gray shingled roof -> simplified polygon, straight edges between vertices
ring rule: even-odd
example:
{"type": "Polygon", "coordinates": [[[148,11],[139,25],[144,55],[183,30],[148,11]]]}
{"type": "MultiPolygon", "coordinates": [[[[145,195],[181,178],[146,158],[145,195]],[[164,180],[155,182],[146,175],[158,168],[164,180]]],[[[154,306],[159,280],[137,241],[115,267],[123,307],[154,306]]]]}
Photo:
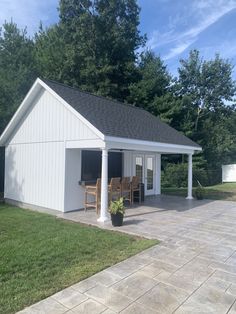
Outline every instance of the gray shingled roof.
{"type": "Polygon", "coordinates": [[[141,140],[173,144],[183,145],[197,147],[199,148],[200,146],[176,130],[164,123],[157,117],[142,109],[105,98],[81,91],[79,89],[70,87],[63,84],[47,80],[43,80],[46,84],[78,112],[101,132],[106,136],[120,137],[124,138],[141,140]]]}

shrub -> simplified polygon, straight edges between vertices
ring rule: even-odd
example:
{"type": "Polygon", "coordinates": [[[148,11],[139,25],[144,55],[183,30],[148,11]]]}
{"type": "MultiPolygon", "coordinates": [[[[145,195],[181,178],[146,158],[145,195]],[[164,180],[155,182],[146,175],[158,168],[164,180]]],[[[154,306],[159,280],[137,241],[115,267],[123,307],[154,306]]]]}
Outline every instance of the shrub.
{"type": "MultiPolygon", "coordinates": [[[[188,164],[186,163],[174,164],[168,163],[165,168],[162,172],[162,186],[165,187],[177,187],[175,188],[187,187],[188,181],[188,164]]],[[[198,181],[202,186],[206,186],[209,185],[208,171],[204,170],[205,169],[198,168],[193,165],[193,186],[198,186],[198,181]]]]}
{"type": "Polygon", "coordinates": [[[167,164],[162,174],[162,186],[165,187],[183,187],[187,186],[188,175],[187,172],[187,164],[174,164],[168,163],[170,164],[167,164]]]}
{"type": "Polygon", "coordinates": [[[203,199],[205,195],[205,191],[203,187],[199,185],[195,190],[194,194],[195,196],[198,200],[202,200],[203,199]]]}

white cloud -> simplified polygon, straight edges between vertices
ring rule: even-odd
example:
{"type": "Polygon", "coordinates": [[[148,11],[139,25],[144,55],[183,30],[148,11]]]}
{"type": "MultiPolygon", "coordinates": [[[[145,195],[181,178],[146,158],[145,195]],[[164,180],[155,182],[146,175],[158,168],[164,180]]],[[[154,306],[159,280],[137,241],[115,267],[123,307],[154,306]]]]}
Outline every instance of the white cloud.
{"type": "MultiPolygon", "coordinates": [[[[176,17],[171,17],[168,30],[162,33],[159,31],[154,31],[152,34],[150,39],[147,44],[151,49],[154,49],[162,47],[166,45],[172,46],[171,47],[164,57],[165,60],[175,57],[181,53],[197,40],[199,35],[210,26],[219,20],[223,16],[228,13],[232,10],[236,8],[236,0],[194,0],[189,7],[184,9],[184,15],[187,15],[190,21],[189,24],[190,28],[186,30],[186,26],[181,32],[178,32],[178,28],[182,26],[182,24],[179,13],[177,13],[176,17]],[[191,25],[195,21],[195,25],[191,25]]],[[[182,18],[186,23],[186,16],[182,16],[182,18]]]]}
{"type": "Polygon", "coordinates": [[[39,26],[39,22],[42,21],[44,25],[49,25],[52,20],[52,15],[55,18],[56,9],[58,5],[58,0],[15,0],[1,0],[0,21],[1,26],[5,21],[9,21],[12,19],[21,28],[25,28],[27,25],[28,34],[33,35],[35,31],[37,31],[39,26]]]}
{"type": "Polygon", "coordinates": [[[176,56],[177,55],[178,55],[185,51],[185,49],[187,49],[194,41],[190,42],[192,41],[186,41],[188,42],[179,43],[181,44],[177,45],[173,48],[171,48],[169,52],[165,55],[163,59],[166,60],[170,59],[176,56]]]}

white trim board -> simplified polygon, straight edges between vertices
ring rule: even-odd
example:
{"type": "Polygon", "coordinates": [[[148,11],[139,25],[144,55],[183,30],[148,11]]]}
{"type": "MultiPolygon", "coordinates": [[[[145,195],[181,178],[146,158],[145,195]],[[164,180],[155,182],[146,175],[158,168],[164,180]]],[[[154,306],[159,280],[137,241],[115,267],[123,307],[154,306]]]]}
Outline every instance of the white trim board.
{"type": "Polygon", "coordinates": [[[133,139],[110,137],[105,136],[105,142],[106,142],[109,149],[123,149],[133,151],[143,151],[152,152],[163,153],[184,154],[194,154],[194,150],[201,151],[202,149],[197,147],[180,145],[164,143],[156,142],[145,141],[133,139]]]}

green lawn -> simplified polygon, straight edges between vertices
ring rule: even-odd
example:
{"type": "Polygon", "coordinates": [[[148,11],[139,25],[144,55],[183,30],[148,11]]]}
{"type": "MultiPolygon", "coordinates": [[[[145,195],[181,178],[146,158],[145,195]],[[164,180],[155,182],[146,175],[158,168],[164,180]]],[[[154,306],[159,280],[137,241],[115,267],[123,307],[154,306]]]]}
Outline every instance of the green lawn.
{"type": "Polygon", "coordinates": [[[101,270],[143,250],[157,243],[157,241],[131,236],[117,232],[108,231],[93,227],[70,222],[56,218],[52,216],[18,208],[2,204],[0,207],[0,313],[13,313],[48,296],[101,270]]]}
{"type": "MultiPolygon", "coordinates": [[[[236,183],[222,183],[224,184],[220,184],[213,186],[205,187],[205,198],[208,199],[228,200],[232,201],[236,201],[236,183]]],[[[186,196],[187,194],[187,188],[163,188],[162,191],[163,194],[186,196]]],[[[193,187],[193,195],[195,189],[193,187]]]]}

